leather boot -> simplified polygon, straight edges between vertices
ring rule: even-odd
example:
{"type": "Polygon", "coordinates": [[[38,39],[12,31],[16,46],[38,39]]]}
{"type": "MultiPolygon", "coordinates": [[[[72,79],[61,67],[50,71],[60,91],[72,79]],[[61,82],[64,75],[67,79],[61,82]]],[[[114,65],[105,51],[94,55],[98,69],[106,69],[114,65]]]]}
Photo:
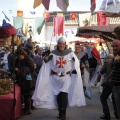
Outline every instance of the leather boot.
{"type": "Polygon", "coordinates": [[[62,112],[61,120],[66,120],[66,109],[63,109],[62,112]]]}
{"type": "Polygon", "coordinates": [[[57,117],[59,120],[62,116],[62,109],[59,109],[59,113],[57,117]]]}
{"type": "Polygon", "coordinates": [[[100,119],[109,120],[110,120],[110,115],[104,115],[100,116],[100,119]]]}
{"type": "Polygon", "coordinates": [[[59,120],[61,118],[62,114],[62,101],[61,94],[60,92],[57,96],[57,101],[59,113],[57,117],[59,120]]]}
{"type": "Polygon", "coordinates": [[[25,104],[24,115],[28,115],[32,114],[31,109],[31,99],[30,98],[26,98],[25,100],[25,104]]]}

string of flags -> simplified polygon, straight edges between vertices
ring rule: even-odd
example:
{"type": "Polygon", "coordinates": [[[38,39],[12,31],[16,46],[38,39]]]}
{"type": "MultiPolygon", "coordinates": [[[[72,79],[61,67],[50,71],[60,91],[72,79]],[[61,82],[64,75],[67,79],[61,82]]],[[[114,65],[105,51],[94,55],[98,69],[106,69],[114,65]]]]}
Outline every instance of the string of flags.
{"type": "MultiPolygon", "coordinates": [[[[69,5],[69,0],[56,0],[57,6],[58,7],[64,12],[66,12],[69,5]]],[[[37,7],[42,4],[43,4],[46,9],[46,10],[50,10],[49,9],[50,0],[34,0],[33,8],[35,9],[37,7]]],[[[92,13],[93,13],[96,7],[96,0],[90,0],[91,4],[91,5],[90,9],[92,13]]]]}
{"type": "MultiPolygon", "coordinates": [[[[57,6],[64,12],[66,12],[69,5],[69,0],[56,0],[57,6]]],[[[46,9],[49,10],[49,8],[50,0],[34,0],[33,8],[35,8],[39,6],[41,4],[43,4],[46,9]]]]}

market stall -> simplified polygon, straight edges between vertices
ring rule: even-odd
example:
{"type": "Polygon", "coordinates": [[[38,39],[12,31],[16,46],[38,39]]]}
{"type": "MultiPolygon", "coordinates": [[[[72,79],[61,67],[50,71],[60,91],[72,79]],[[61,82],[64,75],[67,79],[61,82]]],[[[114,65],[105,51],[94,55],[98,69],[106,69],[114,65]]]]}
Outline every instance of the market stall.
{"type": "Polygon", "coordinates": [[[114,30],[114,27],[115,29],[118,25],[119,27],[119,24],[111,24],[107,26],[93,26],[83,27],[79,27],[77,31],[76,36],[81,37],[81,36],[84,37],[94,37],[103,39],[106,43],[107,46],[110,53],[112,53],[111,41],[112,42],[115,38],[116,40],[116,37],[114,33],[113,34],[114,30]]]}
{"type": "MultiPolygon", "coordinates": [[[[3,120],[11,120],[9,119],[13,120],[21,116],[22,114],[22,107],[20,98],[21,94],[20,91],[20,87],[16,86],[15,83],[15,79],[12,77],[13,84],[11,88],[10,87],[11,83],[10,80],[6,79],[6,77],[2,78],[0,78],[0,110],[1,108],[0,115],[0,119],[3,120]]],[[[14,37],[16,33],[15,28],[10,24],[5,22],[7,21],[3,20],[3,23],[1,27],[0,25],[0,39],[6,40],[5,39],[10,37],[11,35],[11,43],[13,50],[12,50],[14,55],[14,37]]]]}

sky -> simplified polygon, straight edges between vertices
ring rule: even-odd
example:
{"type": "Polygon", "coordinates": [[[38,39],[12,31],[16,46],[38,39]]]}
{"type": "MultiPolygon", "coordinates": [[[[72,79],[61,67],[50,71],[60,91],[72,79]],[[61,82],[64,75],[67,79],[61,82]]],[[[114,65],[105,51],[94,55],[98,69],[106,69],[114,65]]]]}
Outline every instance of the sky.
{"type": "MultiPolygon", "coordinates": [[[[5,0],[0,0],[0,22],[3,18],[4,20],[4,16],[2,12],[3,11],[10,19],[12,16],[16,16],[16,13],[18,12],[16,12],[18,8],[18,5],[17,6],[18,1],[19,1],[20,4],[20,2],[23,4],[19,5],[20,7],[21,5],[21,8],[26,10],[31,9],[29,10],[34,10],[33,8],[33,4],[34,0],[5,0]]],[[[67,10],[68,11],[89,11],[90,9],[90,0],[69,0],[69,6],[67,10]]],[[[49,11],[62,11],[57,7],[56,3],[56,0],[51,0],[50,3],[49,11]]],[[[96,0],[96,10],[94,11],[98,11],[100,7],[102,0],[96,0]]],[[[35,11],[37,9],[36,7],[35,11]]]]}

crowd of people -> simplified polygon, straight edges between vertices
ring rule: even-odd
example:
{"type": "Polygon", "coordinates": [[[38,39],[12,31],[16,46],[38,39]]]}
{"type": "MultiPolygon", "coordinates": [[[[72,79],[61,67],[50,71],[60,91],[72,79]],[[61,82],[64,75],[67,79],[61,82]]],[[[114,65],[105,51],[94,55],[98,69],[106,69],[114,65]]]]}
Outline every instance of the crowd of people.
{"type": "Polygon", "coordinates": [[[66,41],[64,37],[60,37],[58,40],[57,45],[54,50],[51,51],[49,47],[43,53],[43,48],[38,46],[35,47],[32,43],[31,38],[28,38],[27,42],[23,45],[18,46],[14,53],[9,47],[3,47],[0,56],[1,57],[0,66],[5,70],[10,72],[11,74],[16,76],[16,82],[21,88],[21,99],[24,104],[24,115],[28,115],[32,113],[31,109],[40,108],[54,109],[57,108],[58,110],[58,114],[57,118],[62,120],[66,120],[66,114],[67,106],[86,106],[85,96],[91,99],[91,85],[98,86],[96,85],[100,82],[103,89],[100,98],[103,109],[103,115],[99,117],[102,119],[111,120],[110,111],[107,102],[109,95],[112,94],[112,101],[114,108],[114,112],[116,119],[120,119],[120,67],[119,69],[120,63],[120,41],[118,33],[120,34],[120,27],[118,26],[115,30],[116,35],[118,38],[112,42],[113,54],[106,53],[103,47],[101,47],[101,51],[98,51],[95,46],[91,45],[89,42],[85,41],[84,44],[84,51],[83,48],[83,44],[81,47],[80,43],[75,43],[75,52],[67,48],[66,41]]]}

